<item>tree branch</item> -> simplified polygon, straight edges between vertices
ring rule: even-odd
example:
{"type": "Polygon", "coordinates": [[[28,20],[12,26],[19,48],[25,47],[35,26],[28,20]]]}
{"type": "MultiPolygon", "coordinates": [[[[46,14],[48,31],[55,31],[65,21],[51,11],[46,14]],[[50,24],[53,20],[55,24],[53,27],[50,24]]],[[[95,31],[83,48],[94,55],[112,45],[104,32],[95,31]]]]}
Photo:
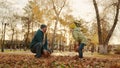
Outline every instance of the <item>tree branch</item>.
{"type": "Polygon", "coordinates": [[[110,39],[110,37],[111,37],[116,26],[118,21],[119,12],[120,4],[120,0],[118,0],[117,8],[116,9],[116,13],[113,26],[112,27],[108,34],[108,35],[104,43],[105,44],[107,45],[110,39]]]}

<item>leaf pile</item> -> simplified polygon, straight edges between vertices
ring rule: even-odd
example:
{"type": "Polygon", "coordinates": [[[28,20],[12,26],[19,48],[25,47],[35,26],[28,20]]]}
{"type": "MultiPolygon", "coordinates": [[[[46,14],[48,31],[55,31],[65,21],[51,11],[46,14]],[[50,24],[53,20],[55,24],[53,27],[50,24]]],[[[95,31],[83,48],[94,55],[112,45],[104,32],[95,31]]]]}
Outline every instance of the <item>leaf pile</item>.
{"type": "Polygon", "coordinates": [[[42,57],[38,59],[39,58],[34,58],[34,56],[32,55],[25,55],[17,54],[19,55],[15,54],[0,54],[0,68],[120,68],[120,56],[113,57],[109,58],[105,58],[91,57],[86,57],[82,59],[78,58],[78,56],[73,56],[75,57],[69,56],[51,56],[47,58],[44,58],[42,57]]]}

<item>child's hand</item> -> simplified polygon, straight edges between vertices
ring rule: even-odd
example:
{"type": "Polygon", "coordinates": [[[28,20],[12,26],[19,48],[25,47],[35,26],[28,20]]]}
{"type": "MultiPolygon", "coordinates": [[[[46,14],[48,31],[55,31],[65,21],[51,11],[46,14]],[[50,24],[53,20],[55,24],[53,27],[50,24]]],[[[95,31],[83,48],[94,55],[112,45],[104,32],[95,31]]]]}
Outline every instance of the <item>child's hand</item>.
{"type": "Polygon", "coordinates": [[[76,46],[74,50],[76,51],[74,52],[78,52],[79,48],[79,46],[76,46]]]}
{"type": "Polygon", "coordinates": [[[78,52],[79,48],[79,43],[77,42],[75,42],[74,47],[74,51],[77,52],[78,52]]]}

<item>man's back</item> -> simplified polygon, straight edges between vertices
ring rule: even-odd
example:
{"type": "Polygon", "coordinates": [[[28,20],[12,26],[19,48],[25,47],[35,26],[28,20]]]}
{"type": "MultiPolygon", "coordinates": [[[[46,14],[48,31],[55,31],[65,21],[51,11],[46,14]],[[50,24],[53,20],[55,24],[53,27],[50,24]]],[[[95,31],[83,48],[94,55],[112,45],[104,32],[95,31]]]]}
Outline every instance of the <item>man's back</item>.
{"type": "Polygon", "coordinates": [[[43,42],[44,34],[40,29],[38,30],[37,31],[30,44],[30,48],[37,43],[40,42],[42,43],[43,42]]]}

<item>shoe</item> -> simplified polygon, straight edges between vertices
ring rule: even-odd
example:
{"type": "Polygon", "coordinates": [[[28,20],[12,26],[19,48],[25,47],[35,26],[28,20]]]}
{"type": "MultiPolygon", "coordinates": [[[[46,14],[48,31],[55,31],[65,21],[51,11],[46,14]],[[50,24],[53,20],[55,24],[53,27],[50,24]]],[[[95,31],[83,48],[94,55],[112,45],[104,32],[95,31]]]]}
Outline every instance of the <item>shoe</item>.
{"type": "Polygon", "coordinates": [[[78,56],[80,57],[78,58],[84,58],[82,57],[78,56]]]}
{"type": "Polygon", "coordinates": [[[40,56],[34,55],[36,56],[33,57],[38,58],[42,57],[40,56]]]}

